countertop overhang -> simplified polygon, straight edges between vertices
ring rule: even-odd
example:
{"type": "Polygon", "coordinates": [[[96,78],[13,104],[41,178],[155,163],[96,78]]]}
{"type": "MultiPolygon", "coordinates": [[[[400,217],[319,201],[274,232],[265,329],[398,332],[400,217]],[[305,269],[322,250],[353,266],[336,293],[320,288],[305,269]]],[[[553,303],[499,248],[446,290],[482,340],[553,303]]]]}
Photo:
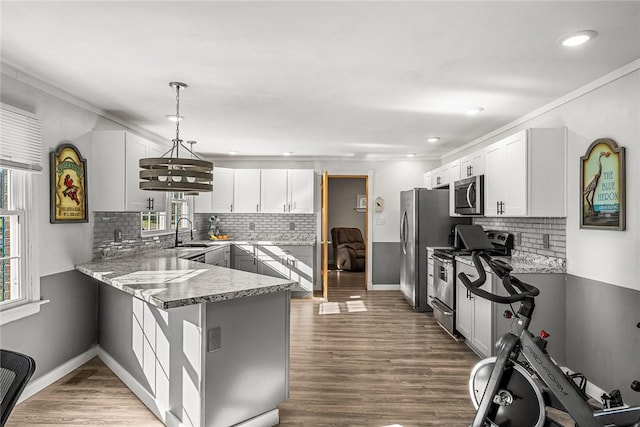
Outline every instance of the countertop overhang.
{"type": "Polygon", "coordinates": [[[178,248],[155,250],[125,257],[97,260],[77,265],[77,270],[101,282],[121,290],[162,309],[166,309],[208,302],[222,301],[274,292],[291,290],[297,286],[295,282],[222,267],[213,266],[183,258],[194,256],[198,251],[205,252],[207,248],[199,248],[178,248]]]}
{"type": "MultiPolygon", "coordinates": [[[[566,273],[566,267],[564,264],[549,262],[550,263],[536,262],[530,259],[515,257],[495,257],[495,258],[504,260],[513,267],[512,274],[561,274],[566,273]]],[[[456,256],[455,260],[470,266],[474,266],[471,256],[456,256]]],[[[483,263],[486,272],[492,272],[489,266],[483,263]]]]}

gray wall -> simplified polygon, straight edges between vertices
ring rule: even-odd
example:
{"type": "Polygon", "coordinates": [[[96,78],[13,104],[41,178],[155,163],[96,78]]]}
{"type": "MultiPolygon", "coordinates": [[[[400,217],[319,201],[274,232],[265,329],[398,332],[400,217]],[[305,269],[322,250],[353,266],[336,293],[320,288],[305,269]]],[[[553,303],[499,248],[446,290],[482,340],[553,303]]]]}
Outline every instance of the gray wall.
{"type": "MultiPolygon", "coordinates": [[[[366,214],[355,211],[356,203],[358,194],[366,195],[366,179],[362,178],[335,178],[329,177],[328,205],[329,209],[328,222],[329,231],[335,227],[351,227],[360,229],[364,239],[368,238],[365,236],[366,223],[366,214]]],[[[333,246],[329,244],[329,262],[334,264],[333,246]]]]}
{"type": "Polygon", "coordinates": [[[32,356],[36,362],[36,369],[34,379],[38,378],[92,348],[97,342],[97,285],[82,273],[73,270],[66,272],[41,277],[41,295],[43,300],[49,299],[50,302],[41,306],[41,311],[37,314],[3,325],[1,329],[1,345],[3,349],[10,349],[32,356]]]}
{"type": "Polygon", "coordinates": [[[400,267],[401,259],[400,255],[401,247],[399,242],[373,242],[372,254],[373,258],[372,263],[372,284],[400,284],[400,267]]]}
{"type": "Polygon", "coordinates": [[[620,389],[626,404],[640,404],[640,393],[633,392],[629,387],[633,379],[640,380],[640,330],[636,326],[640,321],[640,292],[568,274],[567,278],[566,297],[566,349],[567,365],[576,371],[584,373],[588,379],[608,392],[614,389],[620,389]]]}

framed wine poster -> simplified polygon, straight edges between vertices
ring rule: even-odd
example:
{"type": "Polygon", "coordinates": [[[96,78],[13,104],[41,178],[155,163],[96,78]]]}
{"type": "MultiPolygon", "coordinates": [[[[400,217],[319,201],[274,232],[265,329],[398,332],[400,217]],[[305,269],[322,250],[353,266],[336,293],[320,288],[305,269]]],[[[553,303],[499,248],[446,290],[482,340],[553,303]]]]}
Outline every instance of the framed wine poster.
{"type": "Polygon", "coordinates": [[[595,140],[591,143],[585,155],[581,157],[580,173],[581,171],[580,186],[581,201],[580,206],[580,227],[594,229],[625,230],[625,152],[624,147],[618,147],[617,143],[611,139],[603,138],[595,140]]]}
{"type": "Polygon", "coordinates": [[[50,201],[51,208],[50,213],[50,223],[65,223],[88,222],[88,206],[86,161],[75,146],[71,144],[65,143],[58,146],[56,150],[50,153],[50,186],[51,190],[50,201]]]}

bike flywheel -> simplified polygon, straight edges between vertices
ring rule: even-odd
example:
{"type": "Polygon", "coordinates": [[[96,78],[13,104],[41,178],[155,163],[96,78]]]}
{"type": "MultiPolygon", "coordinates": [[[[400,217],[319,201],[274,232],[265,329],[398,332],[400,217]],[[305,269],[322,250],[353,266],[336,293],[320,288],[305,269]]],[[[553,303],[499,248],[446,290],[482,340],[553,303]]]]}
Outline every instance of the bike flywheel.
{"type": "MultiPolygon", "coordinates": [[[[492,427],[543,427],[545,420],[545,404],[541,391],[529,374],[523,367],[516,363],[507,369],[503,374],[496,394],[492,397],[493,401],[486,420],[490,422],[492,427]]],[[[497,358],[493,357],[482,360],[473,368],[469,382],[469,390],[473,404],[477,411],[497,358]]]]}

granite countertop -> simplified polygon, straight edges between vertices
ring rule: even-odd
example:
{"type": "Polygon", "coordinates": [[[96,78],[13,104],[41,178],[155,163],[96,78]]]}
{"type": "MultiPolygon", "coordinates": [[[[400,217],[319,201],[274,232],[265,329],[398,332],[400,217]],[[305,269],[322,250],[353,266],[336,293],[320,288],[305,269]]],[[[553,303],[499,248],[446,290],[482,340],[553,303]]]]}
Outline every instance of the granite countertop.
{"type": "MultiPolygon", "coordinates": [[[[505,256],[505,257],[500,256],[494,258],[504,260],[512,266],[514,274],[521,273],[557,274],[566,273],[566,265],[564,259],[542,256],[520,254],[510,257],[505,256]]],[[[474,266],[471,256],[456,256],[455,260],[471,266],[474,266]]],[[[491,272],[490,267],[485,264],[485,271],[491,272]]]]}
{"type": "Polygon", "coordinates": [[[177,248],[150,251],[131,256],[91,261],[76,266],[77,270],[104,283],[121,290],[160,308],[165,309],[202,303],[220,301],[294,289],[297,283],[284,279],[280,279],[187,260],[185,256],[194,256],[198,250],[205,253],[208,248],[177,248]]]}

